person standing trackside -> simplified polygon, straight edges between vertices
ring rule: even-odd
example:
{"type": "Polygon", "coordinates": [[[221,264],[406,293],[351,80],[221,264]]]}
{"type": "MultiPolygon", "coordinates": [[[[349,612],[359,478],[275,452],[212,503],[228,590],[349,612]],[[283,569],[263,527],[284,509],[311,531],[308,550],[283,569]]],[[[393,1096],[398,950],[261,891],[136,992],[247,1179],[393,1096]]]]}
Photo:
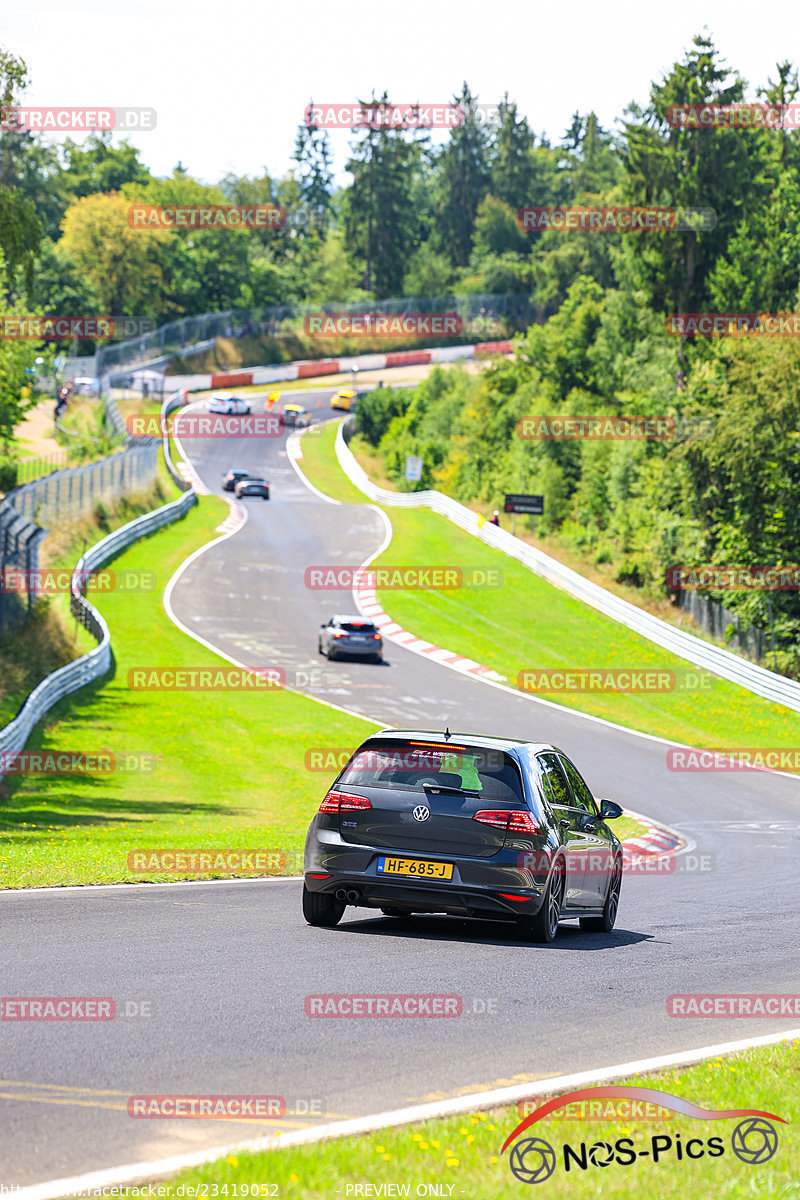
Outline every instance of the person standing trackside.
{"type": "Polygon", "coordinates": [[[498,527],[499,527],[500,523],[499,518],[499,510],[494,510],[490,523],[498,527]]]}

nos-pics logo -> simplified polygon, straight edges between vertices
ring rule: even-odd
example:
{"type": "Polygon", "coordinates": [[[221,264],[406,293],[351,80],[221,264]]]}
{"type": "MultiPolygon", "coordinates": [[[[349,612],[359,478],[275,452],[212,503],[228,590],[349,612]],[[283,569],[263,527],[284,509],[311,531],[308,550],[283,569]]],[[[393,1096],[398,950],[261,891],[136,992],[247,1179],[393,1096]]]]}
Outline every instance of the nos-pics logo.
{"type": "Polygon", "coordinates": [[[623,1137],[611,1141],[599,1140],[590,1145],[582,1141],[576,1147],[565,1142],[558,1151],[545,1139],[535,1136],[524,1137],[514,1145],[509,1156],[509,1167],[517,1179],[526,1184],[541,1184],[554,1173],[560,1160],[565,1172],[588,1170],[612,1165],[631,1166],[640,1159],[657,1164],[663,1160],[682,1161],[721,1157],[729,1150],[741,1161],[750,1165],[763,1165],[776,1154],[778,1146],[778,1135],[772,1121],[785,1123],[785,1118],[759,1110],[713,1110],[701,1108],[688,1101],[654,1089],[620,1086],[609,1086],[575,1091],[549,1100],[524,1119],[512,1132],[503,1144],[501,1154],[524,1132],[554,1111],[574,1102],[610,1097],[649,1102],[685,1116],[708,1121],[740,1118],[730,1135],[728,1147],[723,1136],[683,1138],[680,1133],[652,1135],[645,1147],[638,1149],[633,1138],[623,1137]]]}

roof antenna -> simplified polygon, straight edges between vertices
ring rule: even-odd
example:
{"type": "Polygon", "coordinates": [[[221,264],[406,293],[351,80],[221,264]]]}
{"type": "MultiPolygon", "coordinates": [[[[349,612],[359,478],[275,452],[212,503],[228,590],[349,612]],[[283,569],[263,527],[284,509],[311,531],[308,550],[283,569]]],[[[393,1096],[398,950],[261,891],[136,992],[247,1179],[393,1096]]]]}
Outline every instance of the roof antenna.
{"type": "Polygon", "coordinates": [[[449,740],[452,736],[449,730],[449,724],[446,728],[445,734],[444,735],[445,741],[449,741],[449,740]]]}

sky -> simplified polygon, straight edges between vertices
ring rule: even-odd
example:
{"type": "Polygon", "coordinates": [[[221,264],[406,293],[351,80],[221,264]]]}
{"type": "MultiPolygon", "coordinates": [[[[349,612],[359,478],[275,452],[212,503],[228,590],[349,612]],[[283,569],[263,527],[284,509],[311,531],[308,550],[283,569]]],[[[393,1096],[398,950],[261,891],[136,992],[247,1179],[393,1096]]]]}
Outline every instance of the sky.
{"type": "MultiPolygon", "coordinates": [[[[145,107],[157,110],[156,128],[129,135],[154,175],[168,175],[179,161],[193,176],[211,184],[227,173],[281,175],[288,171],[298,125],[308,102],[348,104],[386,90],[395,103],[448,104],[465,79],[483,104],[496,104],[507,91],[536,132],[559,141],[574,112],[596,111],[603,126],[613,129],[630,101],[646,103],[651,81],[662,78],[699,32],[710,33],[725,60],[749,81],[748,98],[775,73],[775,62],[800,52],[800,14],[789,6],[776,10],[743,2],[599,3],[556,3],[407,0],[395,4],[357,1],[341,6],[328,0],[306,0],[302,3],[210,0],[80,0],[76,4],[42,2],[36,5],[14,5],[4,15],[2,45],[27,61],[31,83],[22,100],[27,105],[145,107]]],[[[330,134],[338,182],[344,183],[351,132],[334,128],[330,134]]]]}

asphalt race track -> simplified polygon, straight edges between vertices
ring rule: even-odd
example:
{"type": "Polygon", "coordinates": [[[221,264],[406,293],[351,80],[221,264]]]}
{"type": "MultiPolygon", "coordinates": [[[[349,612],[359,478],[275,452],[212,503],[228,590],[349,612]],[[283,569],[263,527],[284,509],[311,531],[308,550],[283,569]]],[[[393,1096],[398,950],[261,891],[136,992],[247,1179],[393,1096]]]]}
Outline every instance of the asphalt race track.
{"type": "MultiPolygon", "coordinates": [[[[426,917],[392,920],[350,909],[336,930],[311,929],[301,918],[299,881],[258,881],[2,894],[4,995],[114,996],[118,1014],[114,1022],[3,1022],[0,1115],[4,1131],[0,1180],[5,1184],[29,1184],[260,1136],[276,1123],[130,1119],[126,1098],[143,1094],[263,1094],[285,1096],[290,1113],[278,1129],[397,1108],[408,1104],[777,1031],[797,1023],[789,1019],[677,1019],[666,1016],[666,999],[671,993],[796,992],[796,918],[800,783],[765,771],[681,776],[667,771],[664,745],[462,675],[387,642],[386,665],[329,662],[317,656],[317,628],[333,612],[353,610],[351,593],[314,592],[303,585],[307,565],[360,564],[382,544],[384,525],[370,507],[326,504],[303,485],[286,457],[283,439],[184,443],[198,472],[214,492],[225,469],[240,464],[269,479],[273,499],[247,501],[249,520],[236,534],[203,554],[184,571],[173,593],[174,612],[185,625],[229,655],[255,668],[282,666],[288,683],[385,724],[501,734],[558,743],[580,766],[593,790],[678,828],[695,846],[670,875],[626,876],[615,932],[587,935],[565,924],[553,946],[525,945],[505,926],[426,917]],[[450,1020],[312,1019],[304,1014],[304,996],[322,993],[441,993],[464,997],[464,1016],[450,1020]],[[124,1015],[144,1000],[151,1005],[150,1017],[124,1015]],[[690,870],[699,855],[709,855],[708,870],[690,870]]],[[[309,815],[324,792],[325,777],[309,774],[309,815]]],[[[327,417],[329,391],[313,390],[305,402],[327,417]]]]}

